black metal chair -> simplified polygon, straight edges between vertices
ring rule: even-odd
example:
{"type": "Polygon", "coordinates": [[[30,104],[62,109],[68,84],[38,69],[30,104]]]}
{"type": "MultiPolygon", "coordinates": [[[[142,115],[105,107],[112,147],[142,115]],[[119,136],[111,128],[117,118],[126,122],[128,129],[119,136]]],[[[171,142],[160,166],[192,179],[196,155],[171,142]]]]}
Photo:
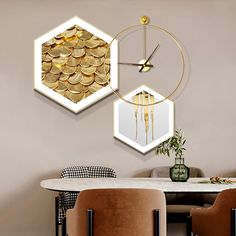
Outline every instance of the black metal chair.
{"type": "MultiPolygon", "coordinates": [[[[71,166],[73,167],[68,167],[62,170],[60,178],[116,178],[116,174],[114,170],[114,169],[108,167],[98,166],[71,166]]],[[[62,236],[66,235],[66,211],[74,207],[77,197],[77,193],[65,192],[61,192],[58,194],[60,195],[55,198],[55,230],[56,236],[60,235],[59,234],[59,229],[61,225],[62,236]]]]}

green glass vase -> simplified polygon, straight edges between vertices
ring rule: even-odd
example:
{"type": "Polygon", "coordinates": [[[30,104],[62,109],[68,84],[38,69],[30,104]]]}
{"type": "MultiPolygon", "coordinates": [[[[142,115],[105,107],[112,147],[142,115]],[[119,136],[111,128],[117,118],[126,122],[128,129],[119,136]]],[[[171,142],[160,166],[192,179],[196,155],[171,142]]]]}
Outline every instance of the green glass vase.
{"type": "Polygon", "coordinates": [[[173,182],[186,182],[189,178],[189,169],[184,163],[184,158],[175,158],[175,164],[174,166],[170,168],[170,177],[173,182]]]}

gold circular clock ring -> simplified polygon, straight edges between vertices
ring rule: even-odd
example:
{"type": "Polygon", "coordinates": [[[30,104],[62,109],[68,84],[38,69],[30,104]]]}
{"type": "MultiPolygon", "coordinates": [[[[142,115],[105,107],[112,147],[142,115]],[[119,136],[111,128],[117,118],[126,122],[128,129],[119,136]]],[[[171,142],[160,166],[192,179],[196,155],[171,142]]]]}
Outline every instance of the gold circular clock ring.
{"type": "MultiPolygon", "coordinates": [[[[184,50],[183,48],[177,39],[172,33],[165,29],[159,26],[155,25],[148,25],[148,27],[153,28],[159,30],[169,37],[170,37],[177,47],[180,55],[182,66],[181,75],[179,80],[175,88],[163,99],[153,103],[144,104],[138,103],[134,103],[128,100],[123,98],[118,92],[113,89],[110,83],[110,80],[108,83],[109,87],[112,89],[113,93],[117,95],[119,98],[128,103],[133,105],[140,106],[149,106],[159,104],[164,101],[168,99],[173,96],[180,86],[183,80],[185,73],[185,63],[184,50]]],[[[143,27],[143,25],[132,25],[118,32],[109,44],[109,46],[120,36],[126,32],[137,27],[143,27]]]]}

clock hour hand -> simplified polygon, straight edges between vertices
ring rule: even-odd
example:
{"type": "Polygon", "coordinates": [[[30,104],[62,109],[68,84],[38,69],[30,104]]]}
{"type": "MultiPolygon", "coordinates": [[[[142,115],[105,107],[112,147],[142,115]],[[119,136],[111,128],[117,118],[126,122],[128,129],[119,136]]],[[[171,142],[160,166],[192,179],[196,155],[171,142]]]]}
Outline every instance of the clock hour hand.
{"type": "MultiPolygon", "coordinates": [[[[127,65],[139,66],[143,66],[143,64],[137,63],[130,63],[122,62],[118,62],[118,64],[127,65]]],[[[153,65],[149,64],[144,65],[147,67],[153,67],[153,65]]]]}
{"type": "Polygon", "coordinates": [[[139,70],[140,73],[143,69],[143,68],[147,66],[149,64],[147,64],[152,57],[159,47],[159,44],[158,44],[153,51],[146,61],[144,62],[139,70]]]}

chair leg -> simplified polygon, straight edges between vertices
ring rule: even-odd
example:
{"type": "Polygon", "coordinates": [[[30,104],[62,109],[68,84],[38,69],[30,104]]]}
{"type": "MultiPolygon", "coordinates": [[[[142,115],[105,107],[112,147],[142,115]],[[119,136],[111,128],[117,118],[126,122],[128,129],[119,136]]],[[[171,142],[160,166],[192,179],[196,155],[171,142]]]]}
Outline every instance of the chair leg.
{"type": "Polygon", "coordinates": [[[235,226],[236,222],[236,208],[232,209],[231,210],[231,236],[236,236],[236,224],[235,226]]]}
{"type": "Polygon", "coordinates": [[[92,209],[88,209],[87,212],[87,236],[93,236],[93,211],[92,209]]]}
{"type": "Polygon", "coordinates": [[[192,220],[191,216],[187,216],[186,220],[186,224],[187,236],[191,236],[192,234],[192,220]]]}
{"type": "Polygon", "coordinates": [[[160,212],[157,208],[155,211],[154,209],[154,228],[155,226],[154,231],[154,236],[160,236],[160,212]]]}
{"type": "Polygon", "coordinates": [[[66,230],[66,217],[64,217],[62,221],[62,236],[66,236],[67,232],[66,234],[67,231],[66,230]]]}
{"type": "Polygon", "coordinates": [[[57,196],[55,199],[55,236],[56,236],[60,235],[58,234],[59,232],[59,227],[58,216],[59,210],[58,212],[59,204],[59,199],[57,196]]]}

